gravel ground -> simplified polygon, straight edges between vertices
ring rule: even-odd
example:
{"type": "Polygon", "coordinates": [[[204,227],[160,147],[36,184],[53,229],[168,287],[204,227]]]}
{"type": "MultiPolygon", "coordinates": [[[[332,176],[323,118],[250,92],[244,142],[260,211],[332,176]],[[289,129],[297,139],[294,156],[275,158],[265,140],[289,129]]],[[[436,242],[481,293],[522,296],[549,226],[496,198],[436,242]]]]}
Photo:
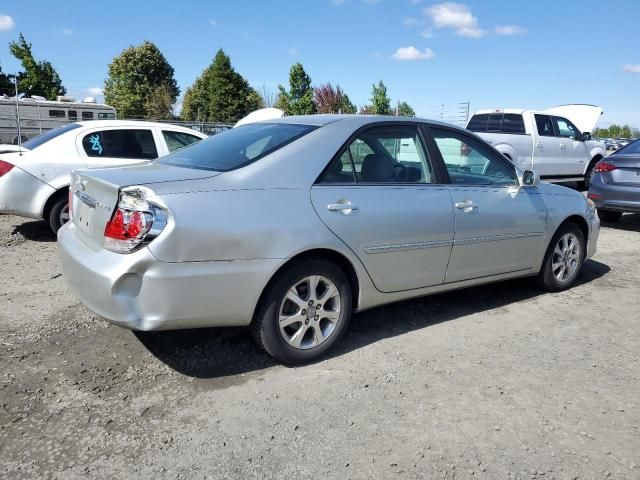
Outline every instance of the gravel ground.
{"type": "Polygon", "coordinates": [[[328,359],[310,366],[290,369],[276,364],[256,348],[244,328],[137,334],[109,325],[89,312],[68,293],[61,278],[55,243],[45,224],[9,216],[0,217],[0,478],[150,478],[339,478],[506,478],[640,478],[640,351],[638,295],[640,215],[628,215],[616,226],[603,228],[597,256],[586,263],[580,284],[568,292],[544,295],[525,279],[459,291],[383,307],[356,316],[339,349],[328,359]]]}

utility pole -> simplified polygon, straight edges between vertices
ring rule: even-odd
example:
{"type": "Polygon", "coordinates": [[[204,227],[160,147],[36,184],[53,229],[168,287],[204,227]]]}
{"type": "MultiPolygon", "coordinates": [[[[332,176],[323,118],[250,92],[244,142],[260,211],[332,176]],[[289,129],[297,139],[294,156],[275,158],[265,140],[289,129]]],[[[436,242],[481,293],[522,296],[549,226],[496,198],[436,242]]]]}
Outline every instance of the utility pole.
{"type": "Polygon", "coordinates": [[[470,110],[470,101],[466,101],[468,102],[462,102],[458,104],[459,116],[459,120],[465,127],[468,122],[470,110]]]}

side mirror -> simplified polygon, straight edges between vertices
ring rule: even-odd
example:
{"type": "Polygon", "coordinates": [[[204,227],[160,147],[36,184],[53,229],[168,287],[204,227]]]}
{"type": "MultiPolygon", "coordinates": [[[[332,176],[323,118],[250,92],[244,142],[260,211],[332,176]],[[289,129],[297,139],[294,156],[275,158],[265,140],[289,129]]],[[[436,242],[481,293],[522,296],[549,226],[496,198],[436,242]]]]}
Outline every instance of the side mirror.
{"type": "Polygon", "coordinates": [[[581,134],[581,139],[584,143],[584,141],[588,141],[592,140],[591,133],[589,132],[585,132],[581,134]]]}
{"type": "Polygon", "coordinates": [[[523,172],[522,179],[522,185],[525,186],[535,186],[539,185],[540,181],[540,179],[539,174],[535,171],[529,170],[527,170],[523,172]]]}

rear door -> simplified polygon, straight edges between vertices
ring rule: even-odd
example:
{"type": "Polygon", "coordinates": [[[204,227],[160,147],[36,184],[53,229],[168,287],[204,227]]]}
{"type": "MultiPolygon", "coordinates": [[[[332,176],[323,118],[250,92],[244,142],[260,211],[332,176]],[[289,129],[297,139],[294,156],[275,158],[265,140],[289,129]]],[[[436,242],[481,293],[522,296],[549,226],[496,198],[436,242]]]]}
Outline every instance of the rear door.
{"type": "Polygon", "coordinates": [[[85,158],[87,168],[96,168],[136,163],[152,160],[158,157],[158,148],[153,130],[149,128],[103,128],[89,131],[78,136],[76,145],[80,155],[85,158]]]}
{"type": "Polygon", "coordinates": [[[453,215],[450,194],[441,179],[442,172],[436,171],[424,145],[422,136],[416,124],[401,124],[395,123],[366,127],[355,134],[337,154],[317,183],[312,188],[311,197],[314,208],[322,220],[360,259],[365,266],[378,290],[385,292],[392,292],[436,285],[443,282],[453,239],[453,215]]]}
{"type": "Polygon", "coordinates": [[[448,188],[453,201],[455,229],[454,243],[446,274],[447,283],[511,272],[528,271],[533,268],[542,248],[541,241],[546,229],[546,206],[536,187],[520,187],[514,166],[501,155],[478,139],[459,130],[433,126],[429,128],[444,162],[450,181],[448,188]],[[481,158],[485,167],[481,172],[468,170],[456,151],[464,151],[475,158],[478,164],[481,158]]]}
{"type": "Polygon", "coordinates": [[[560,139],[556,136],[554,124],[551,116],[542,114],[533,114],[534,118],[534,126],[537,130],[537,135],[534,142],[534,160],[533,165],[535,169],[541,177],[553,177],[563,174],[563,167],[560,160],[562,155],[560,149],[560,139]]]}

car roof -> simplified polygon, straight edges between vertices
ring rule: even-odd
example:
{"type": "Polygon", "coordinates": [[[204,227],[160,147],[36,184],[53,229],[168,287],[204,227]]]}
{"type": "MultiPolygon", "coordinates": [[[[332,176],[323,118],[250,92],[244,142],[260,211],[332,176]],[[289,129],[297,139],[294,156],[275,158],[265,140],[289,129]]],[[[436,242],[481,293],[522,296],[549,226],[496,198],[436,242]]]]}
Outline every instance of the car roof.
{"type": "Polygon", "coordinates": [[[158,122],[153,122],[137,120],[89,120],[87,121],[82,121],[72,122],[83,127],[93,127],[91,128],[99,127],[123,127],[127,126],[146,127],[153,127],[177,129],[202,135],[201,132],[196,131],[188,127],[178,125],[170,123],[158,122]]]}
{"type": "Polygon", "coordinates": [[[351,126],[364,126],[370,124],[382,122],[424,123],[432,125],[443,126],[464,130],[464,129],[448,123],[435,120],[412,117],[394,116],[359,114],[315,114],[311,115],[286,116],[281,118],[265,120],[255,123],[280,123],[319,126],[324,126],[338,121],[349,122],[351,126]]]}

